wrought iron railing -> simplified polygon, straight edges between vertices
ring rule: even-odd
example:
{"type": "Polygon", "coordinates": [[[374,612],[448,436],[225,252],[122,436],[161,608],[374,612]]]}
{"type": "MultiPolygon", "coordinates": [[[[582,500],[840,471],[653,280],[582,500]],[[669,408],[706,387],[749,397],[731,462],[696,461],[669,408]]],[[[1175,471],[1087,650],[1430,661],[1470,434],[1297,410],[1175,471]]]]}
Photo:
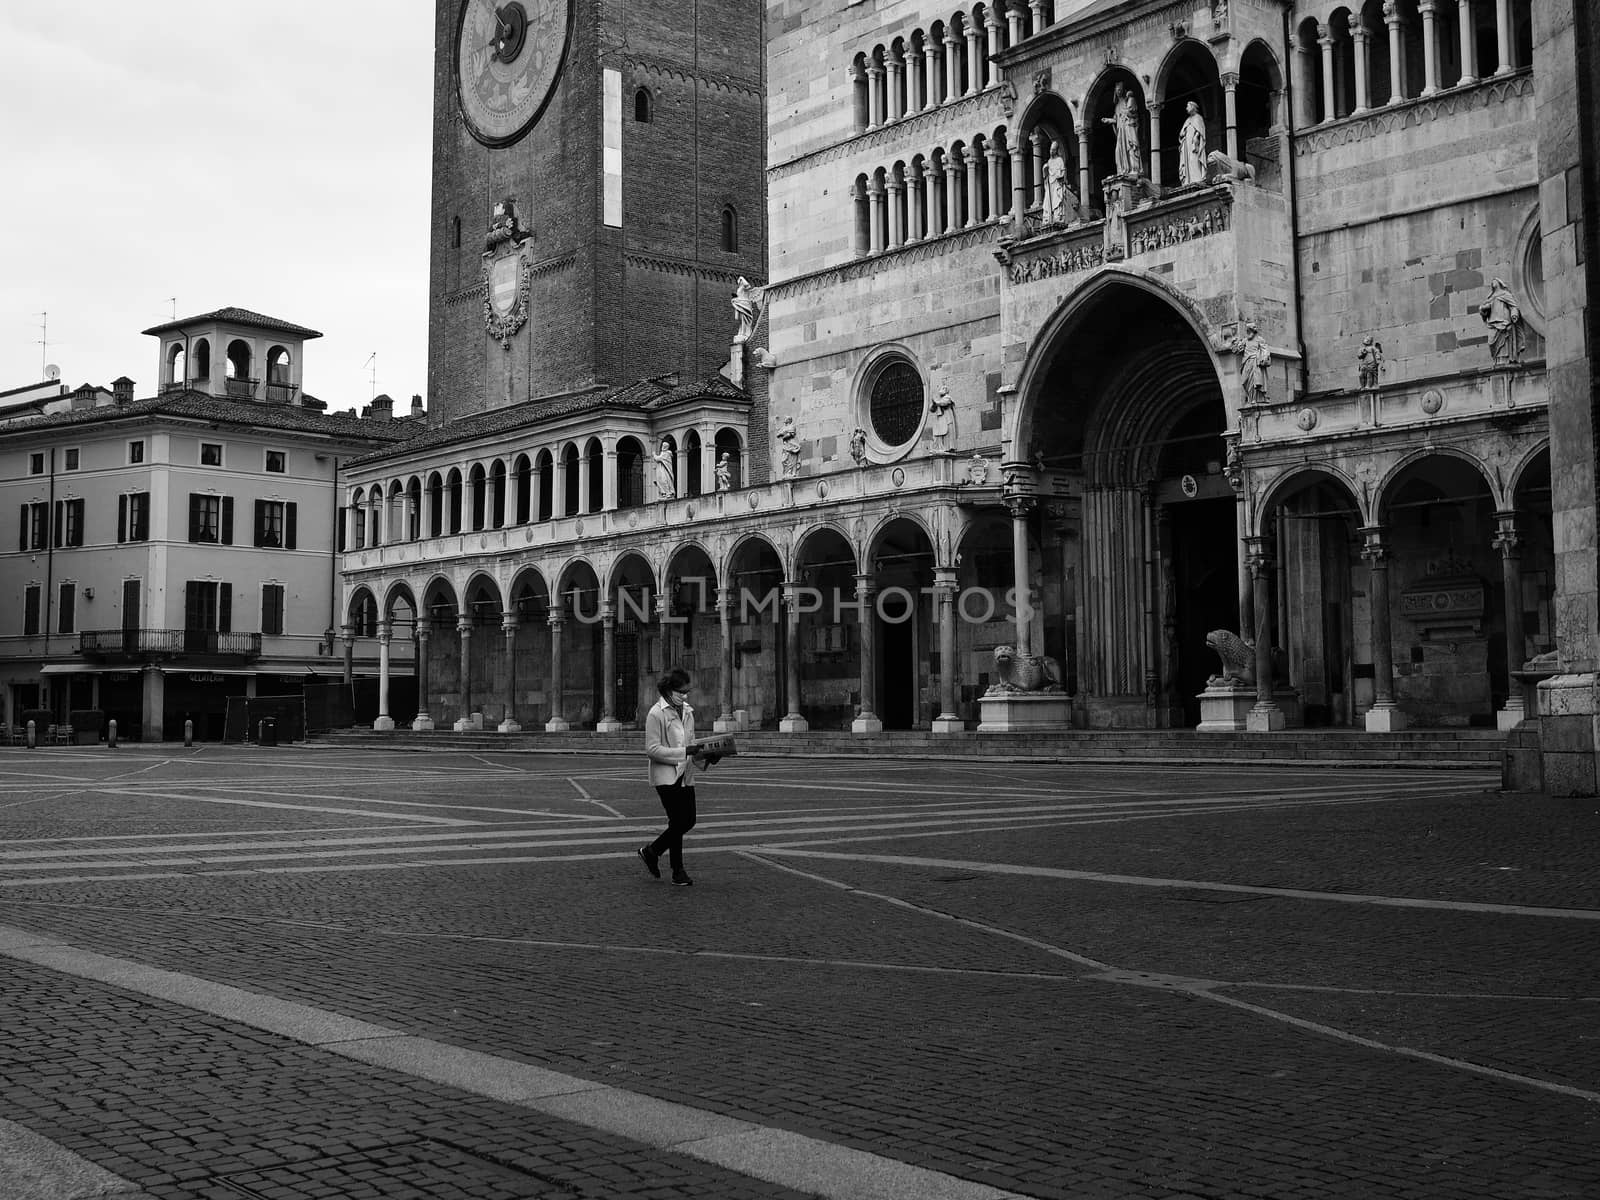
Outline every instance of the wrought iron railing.
{"type": "Polygon", "coordinates": [[[261,654],[263,636],[259,633],[229,632],[225,633],[210,630],[160,629],[113,629],[81,632],[79,636],[79,652],[87,657],[108,658],[136,658],[167,657],[196,654],[254,659],[261,654]]]}
{"type": "Polygon", "coordinates": [[[237,398],[253,398],[259,380],[255,379],[227,378],[225,382],[227,396],[237,398]]]}

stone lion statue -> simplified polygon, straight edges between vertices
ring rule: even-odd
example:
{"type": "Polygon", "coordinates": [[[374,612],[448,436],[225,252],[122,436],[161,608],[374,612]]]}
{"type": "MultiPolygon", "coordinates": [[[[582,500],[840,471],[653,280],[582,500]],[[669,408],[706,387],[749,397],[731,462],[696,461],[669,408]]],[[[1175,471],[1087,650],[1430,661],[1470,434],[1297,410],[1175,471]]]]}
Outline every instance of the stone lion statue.
{"type": "Polygon", "coordinates": [[[1229,630],[1219,629],[1206,634],[1206,645],[1220,657],[1223,669],[1221,673],[1210,677],[1206,686],[1254,686],[1256,682],[1255,655],[1255,643],[1229,630]]]}
{"type": "Polygon", "coordinates": [[[998,680],[990,687],[990,692],[1016,692],[1061,691],[1063,678],[1059,663],[1052,657],[1033,655],[1019,655],[1013,646],[1001,645],[994,648],[993,654],[998,680]]]}

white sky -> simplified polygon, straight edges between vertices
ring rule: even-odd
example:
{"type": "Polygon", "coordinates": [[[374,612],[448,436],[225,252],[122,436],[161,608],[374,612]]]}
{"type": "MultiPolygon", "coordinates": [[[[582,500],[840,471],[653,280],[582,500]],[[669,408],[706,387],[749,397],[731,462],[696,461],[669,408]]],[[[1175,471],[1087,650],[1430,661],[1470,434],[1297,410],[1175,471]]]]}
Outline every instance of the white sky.
{"type": "Polygon", "coordinates": [[[342,0],[90,0],[0,5],[0,391],[40,380],[44,361],[58,365],[70,386],[130,376],[140,398],[156,391],[158,345],[144,330],[177,317],[234,305],[306,325],[325,334],[305,347],[305,388],[337,411],[366,404],[374,392],[368,357],[376,350],[376,386],[405,411],[411,394],[425,392],[434,4],[429,0],[399,0],[361,5],[342,0]],[[41,358],[41,312],[48,312],[48,359],[41,358]]]}

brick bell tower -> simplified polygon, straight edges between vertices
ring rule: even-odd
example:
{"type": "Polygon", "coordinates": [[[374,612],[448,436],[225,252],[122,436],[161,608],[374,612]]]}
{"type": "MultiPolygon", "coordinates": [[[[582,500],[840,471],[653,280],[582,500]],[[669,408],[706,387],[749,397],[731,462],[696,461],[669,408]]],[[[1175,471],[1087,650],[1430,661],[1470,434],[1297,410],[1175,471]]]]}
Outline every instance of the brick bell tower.
{"type": "Polygon", "coordinates": [[[676,371],[690,377],[711,373],[726,360],[735,324],[728,301],[740,275],[766,282],[765,141],[763,91],[764,5],[745,0],[436,0],[429,346],[429,419],[440,422],[534,398],[676,371]]]}

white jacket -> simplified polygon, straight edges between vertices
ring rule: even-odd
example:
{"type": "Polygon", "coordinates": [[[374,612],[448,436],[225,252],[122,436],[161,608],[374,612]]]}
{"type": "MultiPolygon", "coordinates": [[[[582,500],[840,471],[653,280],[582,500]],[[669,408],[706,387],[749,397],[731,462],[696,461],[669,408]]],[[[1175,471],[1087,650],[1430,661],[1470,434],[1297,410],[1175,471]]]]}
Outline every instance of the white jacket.
{"type": "Polygon", "coordinates": [[[687,756],[685,747],[694,740],[694,710],[686,701],[682,707],[682,716],[664,697],[649,710],[645,723],[645,746],[649,761],[649,778],[652,785],[663,786],[679,782],[687,786],[692,784],[694,772],[693,763],[687,756]]]}

